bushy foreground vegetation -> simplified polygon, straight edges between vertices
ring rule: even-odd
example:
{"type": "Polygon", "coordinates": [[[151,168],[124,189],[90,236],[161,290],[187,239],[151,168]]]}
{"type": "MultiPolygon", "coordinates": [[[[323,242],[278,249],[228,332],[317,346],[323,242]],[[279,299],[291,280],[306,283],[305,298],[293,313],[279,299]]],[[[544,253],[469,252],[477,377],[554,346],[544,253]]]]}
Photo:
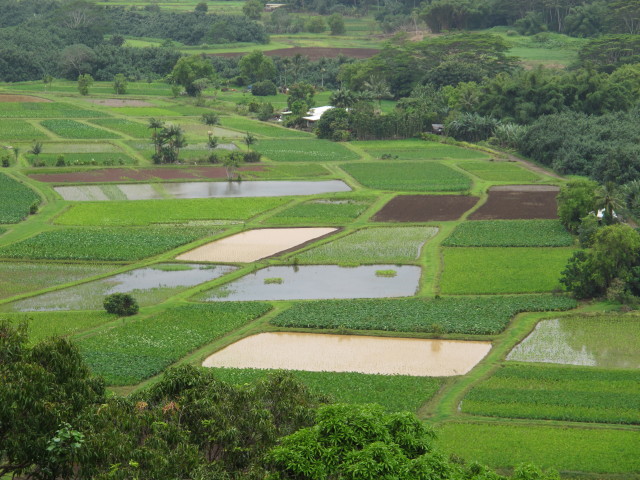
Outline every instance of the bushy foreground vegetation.
{"type": "Polygon", "coordinates": [[[575,308],[576,302],[568,297],[545,295],[520,295],[522,296],[448,297],[433,300],[413,299],[385,300],[333,300],[298,303],[271,320],[272,324],[284,327],[377,330],[412,332],[482,334],[495,334],[501,332],[515,314],[527,311],[541,311],[564,310],[575,308]]]}
{"type": "Polygon", "coordinates": [[[508,364],[503,366],[490,378],[473,389],[465,398],[462,405],[464,412],[482,415],[516,418],[547,419],[607,423],[640,424],[640,373],[634,370],[605,370],[587,367],[565,367],[518,364],[508,364]]]}
{"type": "Polygon", "coordinates": [[[4,174],[0,173],[0,223],[9,224],[18,223],[33,212],[33,207],[37,207],[40,202],[40,197],[32,190],[23,184],[4,174]]]}
{"type": "Polygon", "coordinates": [[[572,236],[566,230],[558,220],[499,220],[497,221],[478,221],[464,222],[457,226],[453,233],[443,242],[443,246],[466,247],[556,247],[571,246],[574,241],[572,236]]]}

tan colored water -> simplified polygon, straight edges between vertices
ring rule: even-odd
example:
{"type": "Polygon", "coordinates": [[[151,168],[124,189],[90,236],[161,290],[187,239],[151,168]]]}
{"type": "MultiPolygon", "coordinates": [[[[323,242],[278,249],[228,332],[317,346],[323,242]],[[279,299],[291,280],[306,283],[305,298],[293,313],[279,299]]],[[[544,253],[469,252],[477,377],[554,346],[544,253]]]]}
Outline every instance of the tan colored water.
{"type": "Polygon", "coordinates": [[[209,356],[202,364],[206,367],[220,367],[347,372],[357,372],[371,374],[426,376],[450,376],[466,374],[491,350],[491,342],[486,342],[376,337],[366,336],[336,335],[278,332],[259,334],[245,338],[209,356]]]}
{"type": "Polygon", "coordinates": [[[336,228],[282,228],[280,229],[260,229],[243,232],[202,246],[176,257],[178,260],[216,262],[252,262],[292,248],[337,230],[336,228]]]}

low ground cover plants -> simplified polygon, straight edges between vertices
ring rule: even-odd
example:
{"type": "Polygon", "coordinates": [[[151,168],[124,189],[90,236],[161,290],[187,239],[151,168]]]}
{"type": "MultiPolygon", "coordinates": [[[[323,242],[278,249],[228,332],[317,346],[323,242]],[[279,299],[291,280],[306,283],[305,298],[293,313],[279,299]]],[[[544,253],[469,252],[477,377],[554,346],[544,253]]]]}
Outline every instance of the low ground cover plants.
{"type": "Polygon", "coordinates": [[[577,306],[576,301],[565,296],[539,295],[520,295],[518,296],[464,297],[446,297],[432,300],[420,299],[331,300],[297,303],[271,320],[272,325],[284,327],[368,330],[382,330],[406,332],[421,332],[475,334],[495,334],[503,331],[512,317],[518,313],[528,311],[568,310],[577,306]]]}
{"type": "Polygon", "coordinates": [[[377,159],[383,159],[391,161],[396,160],[438,160],[447,158],[452,159],[490,159],[489,155],[479,151],[433,142],[411,139],[406,140],[391,140],[354,142],[354,145],[358,146],[377,159]]]}
{"type": "Polygon", "coordinates": [[[464,222],[457,226],[451,235],[443,242],[443,246],[466,247],[526,247],[530,246],[551,247],[557,247],[570,246],[574,243],[574,239],[558,220],[488,220],[482,221],[464,222]]]}
{"type": "Polygon", "coordinates": [[[316,164],[280,164],[276,165],[272,165],[264,166],[264,169],[247,172],[242,172],[242,176],[250,178],[269,179],[308,179],[311,177],[319,177],[329,175],[329,171],[324,166],[316,164]]]}
{"type": "Polygon", "coordinates": [[[17,120],[0,120],[0,139],[5,140],[27,140],[44,139],[48,138],[46,134],[29,123],[25,121],[17,120]]]}
{"type": "Polygon", "coordinates": [[[212,235],[220,231],[212,228],[202,227],[179,228],[155,226],[148,228],[65,228],[40,233],[22,241],[0,248],[0,258],[64,260],[132,261],[156,255],[203,237],[212,235]]]}
{"type": "MultiPolygon", "coordinates": [[[[293,375],[307,386],[314,393],[329,396],[333,401],[343,403],[376,403],[382,405],[388,411],[415,411],[438,392],[443,383],[444,379],[435,377],[419,377],[400,375],[374,375],[351,372],[322,372],[292,371],[293,375]],[[402,396],[396,393],[402,391],[402,396]]],[[[271,370],[218,368],[214,368],[215,376],[224,381],[235,384],[243,384],[252,383],[268,374],[271,370]]]]}
{"type": "Polygon", "coordinates": [[[0,118],[82,118],[103,117],[107,115],[100,111],[84,109],[73,105],[61,102],[48,102],[26,103],[18,102],[16,103],[3,103],[0,113],[0,118]]]}
{"type": "Polygon", "coordinates": [[[111,329],[104,330],[93,336],[81,340],[79,344],[84,357],[94,373],[104,376],[109,385],[123,385],[134,384],[159,372],[193,350],[224,335],[269,311],[271,307],[267,304],[256,302],[225,302],[211,305],[192,304],[176,306],[150,317],[142,319],[135,317],[111,329]]]}
{"type": "Polygon", "coordinates": [[[90,126],[90,125],[69,119],[53,119],[49,120],[43,120],[40,124],[59,136],[64,138],[77,139],[112,139],[121,138],[121,136],[119,135],[100,128],[90,126]]]}
{"type": "Polygon", "coordinates": [[[41,340],[54,336],[68,336],[76,334],[114,320],[114,316],[102,311],[84,311],[80,312],[40,312],[18,313],[4,313],[0,314],[0,318],[9,320],[16,325],[22,322],[26,322],[28,326],[29,342],[33,344],[41,340]]]}
{"type": "Polygon", "coordinates": [[[390,227],[386,228],[370,228],[359,230],[346,236],[296,255],[299,263],[326,264],[351,264],[389,262],[405,263],[414,262],[418,258],[424,243],[438,232],[437,227],[390,227]]]}
{"type": "Polygon", "coordinates": [[[307,201],[280,212],[269,218],[266,222],[287,225],[295,225],[338,224],[347,223],[353,220],[362,214],[373,202],[376,199],[372,197],[341,198],[336,196],[335,198],[317,199],[307,201]]]}
{"type": "Polygon", "coordinates": [[[90,121],[91,123],[114,130],[135,138],[150,138],[150,130],[146,124],[139,122],[116,118],[103,118],[101,119],[94,119],[90,121]]]}
{"type": "Polygon", "coordinates": [[[443,294],[491,294],[549,292],[561,288],[559,281],[560,276],[574,250],[573,248],[511,247],[501,248],[450,247],[443,249],[444,259],[444,270],[442,274],[440,285],[443,294]]]}
{"type": "Polygon", "coordinates": [[[29,215],[32,211],[32,206],[37,206],[40,202],[40,197],[32,190],[23,184],[12,178],[0,172],[0,223],[9,224],[18,223],[29,215]]]}
{"type": "Polygon", "coordinates": [[[471,187],[471,179],[463,174],[456,171],[442,164],[434,162],[422,163],[423,162],[385,163],[357,163],[341,165],[341,168],[351,175],[360,183],[367,187],[384,190],[425,192],[448,191],[465,191],[471,187]]]}
{"type": "Polygon", "coordinates": [[[46,153],[35,156],[31,154],[25,155],[29,161],[34,166],[90,166],[99,165],[104,166],[127,165],[136,165],[139,161],[123,153],[113,152],[92,152],[90,153],[46,153]]]}
{"type": "Polygon", "coordinates": [[[491,377],[472,389],[462,402],[462,408],[465,413],[512,418],[550,419],[583,422],[640,424],[640,372],[636,370],[606,370],[590,367],[549,366],[520,364],[508,364],[503,366],[491,377]]]}
{"type": "Polygon", "coordinates": [[[316,161],[320,162],[354,160],[358,158],[356,154],[339,143],[333,142],[328,140],[312,139],[284,139],[272,140],[266,139],[259,142],[252,148],[272,160],[280,162],[303,162],[316,161]]]}
{"type": "Polygon", "coordinates": [[[538,175],[530,171],[523,168],[515,162],[508,162],[470,161],[468,162],[459,162],[458,166],[468,172],[484,180],[500,182],[531,182],[541,179],[538,175]]]}

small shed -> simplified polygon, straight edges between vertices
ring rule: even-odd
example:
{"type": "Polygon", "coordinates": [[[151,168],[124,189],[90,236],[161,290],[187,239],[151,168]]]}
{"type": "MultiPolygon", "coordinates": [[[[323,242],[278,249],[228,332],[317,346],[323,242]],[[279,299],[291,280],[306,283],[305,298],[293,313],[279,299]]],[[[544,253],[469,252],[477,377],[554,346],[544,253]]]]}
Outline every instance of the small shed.
{"type": "Polygon", "coordinates": [[[308,111],[306,116],[302,117],[303,119],[307,121],[307,127],[310,128],[318,121],[325,112],[334,108],[336,108],[332,106],[324,106],[312,108],[308,111]]]}

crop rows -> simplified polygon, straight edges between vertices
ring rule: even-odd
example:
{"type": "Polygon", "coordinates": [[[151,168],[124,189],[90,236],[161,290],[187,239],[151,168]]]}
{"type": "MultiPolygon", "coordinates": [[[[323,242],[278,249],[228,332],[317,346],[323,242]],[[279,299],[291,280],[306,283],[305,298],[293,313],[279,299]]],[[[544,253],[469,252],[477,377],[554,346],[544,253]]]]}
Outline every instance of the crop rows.
{"type": "Polygon", "coordinates": [[[298,224],[302,225],[317,224],[338,224],[347,223],[353,220],[362,214],[373,203],[374,198],[369,197],[347,198],[339,198],[335,198],[312,200],[296,205],[275,215],[268,220],[271,223],[293,225],[298,224]]]}
{"type": "Polygon", "coordinates": [[[532,172],[524,169],[516,163],[502,162],[485,162],[477,161],[475,162],[462,162],[458,164],[459,167],[480,178],[487,181],[510,182],[531,182],[539,179],[539,176],[532,172]]]}
{"type": "Polygon", "coordinates": [[[0,173],[0,224],[5,224],[18,223],[30,214],[31,205],[40,203],[40,197],[32,190],[26,186],[4,174],[0,173]]]}
{"type": "Polygon", "coordinates": [[[43,120],[41,123],[44,127],[63,138],[78,139],[112,139],[121,138],[120,135],[73,120],[69,119],[53,119],[51,120],[43,120]]]}
{"type": "Polygon", "coordinates": [[[16,120],[0,120],[0,139],[5,140],[23,140],[44,139],[48,138],[44,133],[26,121],[16,120]]]}
{"type": "Polygon", "coordinates": [[[101,165],[105,166],[124,165],[135,165],[139,162],[133,158],[123,153],[111,152],[94,152],[92,153],[51,153],[41,154],[37,156],[30,154],[26,155],[29,160],[32,164],[37,161],[43,162],[45,166],[62,166],[57,164],[61,156],[64,160],[66,166],[101,165]]]}
{"type": "Polygon", "coordinates": [[[391,141],[375,141],[353,142],[375,158],[395,160],[436,160],[448,158],[455,159],[475,159],[490,158],[486,153],[449,145],[439,143],[416,140],[395,140],[391,141]]]}
{"type": "Polygon", "coordinates": [[[108,384],[117,385],[134,384],[159,372],[188,353],[203,345],[219,338],[267,312],[271,308],[269,304],[253,302],[249,303],[235,302],[209,305],[193,304],[173,307],[151,317],[140,320],[136,318],[127,321],[114,328],[102,331],[96,335],[80,341],[80,347],[85,359],[94,373],[104,376],[108,384]]]}
{"type": "Polygon", "coordinates": [[[300,263],[327,264],[350,264],[388,262],[404,263],[413,262],[418,258],[423,244],[438,232],[437,227],[391,227],[387,228],[370,228],[359,230],[351,234],[307,251],[295,256],[300,263]]]}
{"type": "Polygon", "coordinates": [[[150,228],[65,228],[41,233],[22,241],[0,248],[0,257],[5,258],[63,260],[133,261],[153,256],[206,236],[212,235],[218,231],[209,228],[197,227],[184,228],[164,227],[157,226],[150,228]]]}
{"type": "Polygon", "coordinates": [[[91,123],[114,130],[121,132],[134,138],[147,138],[151,136],[151,131],[146,124],[125,119],[111,118],[99,119],[91,120],[91,123]]]}
{"type": "Polygon", "coordinates": [[[636,370],[605,370],[588,367],[561,367],[509,364],[500,369],[490,378],[471,391],[463,401],[462,411],[473,414],[513,418],[549,419],[568,421],[614,423],[640,424],[640,373],[636,370]]]}
{"type": "Polygon", "coordinates": [[[567,310],[576,307],[576,302],[568,297],[544,295],[501,296],[484,297],[450,297],[431,300],[418,299],[334,300],[298,303],[274,318],[270,323],[283,327],[367,330],[380,330],[404,332],[424,332],[474,334],[495,334],[504,330],[511,318],[518,313],[523,312],[567,310]]]}
{"type": "Polygon", "coordinates": [[[243,172],[242,175],[247,177],[263,179],[305,179],[307,180],[314,177],[320,177],[329,175],[329,171],[321,165],[317,164],[279,164],[277,165],[265,165],[263,170],[259,170],[248,172],[243,172]]]}
{"type": "Polygon", "coordinates": [[[310,139],[279,139],[277,140],[261,140],[253,148],[273,161],[284,162],[316,162],[337,161],[354,160],[358,158],[358,155],[340,144],[326,140],[310,139]]]}
{"type": "MultiPolygon", "coordinates": [[[[314,393],[329,396],[333,401],[343,403],[376,403],[382,405],[388,411],[415,411],[424,403],[437,393],[443,382],[443,378],[429,377],[421,377],[398,375],[375,375],[350,372],[322,372],[292,371],[293,375],[305,384],[314,393]]],[[[247,369],[215,368],[215,375],[222,380],[234,384],[240,384],[251,383],[266,375],[269,370],[247,369]]]]}
{"type": "Polygon", "coordinates": [[[465,175],[454,170],[442,164],[433,162],[426,163],[420,162],[378,163],[357,163],[341,165],[341,168],[366,187],[394,191],[404,191],[427,192],[465,191],[471,187],[471,179],[465,175]]]}
{"type": "Polygon", "coordinates": [[[82,225],[87,226],[110,225],[148,225],[156,223],[177,223],[187,221],[210,220],[246,220],[258,214],[289,202],[290,198],[278,197],[266,198],[233,198],[162,200],[120,201],[75,204],[72,208],[56,219],[56,223],[64,225],[82,225]]]}
{"type": "Polygon", "coordinates": [[[0,111],[0,118],[80,118],[103,117],[107,115],[102,112],[83,109],[70,104],[58,102],[53,103],[44,102],[30,103],[15,102],[17,103],[4,103],[0,111]]]}
{"type": "Polygon", "coordinates": [[[481,220],[461,223],[443,243],[444,246],[465,247],[558,247],[573,245],[574,240],[558,220],[481,220]]]}

